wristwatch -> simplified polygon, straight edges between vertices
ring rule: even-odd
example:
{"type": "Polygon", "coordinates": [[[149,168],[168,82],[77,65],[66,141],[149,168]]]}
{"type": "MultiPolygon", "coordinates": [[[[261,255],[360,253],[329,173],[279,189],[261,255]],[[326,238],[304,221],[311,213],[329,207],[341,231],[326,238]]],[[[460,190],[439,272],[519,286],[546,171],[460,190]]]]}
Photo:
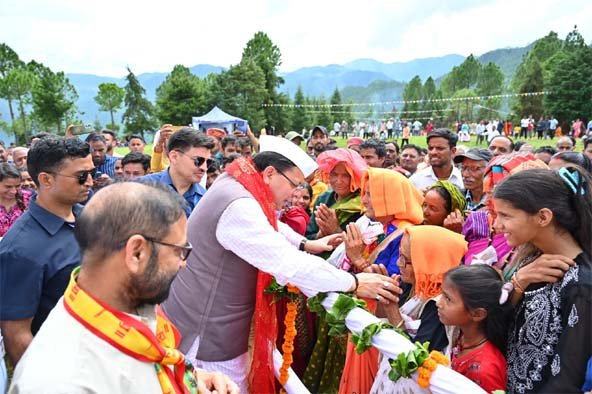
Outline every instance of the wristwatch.
{"type": "Polygon", "coordinates": [[[308,239],[304,238],[305,239],[302,239],[299,245],[299,250],[301,251],[305,251],[305,244],[307,243],[308,239]]]}

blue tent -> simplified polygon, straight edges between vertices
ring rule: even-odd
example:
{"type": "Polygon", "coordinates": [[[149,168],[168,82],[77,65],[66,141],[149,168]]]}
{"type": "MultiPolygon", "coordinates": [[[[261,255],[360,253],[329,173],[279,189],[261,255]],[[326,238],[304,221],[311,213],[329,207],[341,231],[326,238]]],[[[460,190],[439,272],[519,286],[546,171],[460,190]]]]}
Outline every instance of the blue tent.
{"type": "Polygon", "coordinates": [[[230,133],[236,129],[243,131],[245,131],[248,123],[246,120],[230,115],[226,113],[216,106],[210,111],[204,115],[192,118],[193,127],[199,130],[212,128],[225,129],[230,133]]]}

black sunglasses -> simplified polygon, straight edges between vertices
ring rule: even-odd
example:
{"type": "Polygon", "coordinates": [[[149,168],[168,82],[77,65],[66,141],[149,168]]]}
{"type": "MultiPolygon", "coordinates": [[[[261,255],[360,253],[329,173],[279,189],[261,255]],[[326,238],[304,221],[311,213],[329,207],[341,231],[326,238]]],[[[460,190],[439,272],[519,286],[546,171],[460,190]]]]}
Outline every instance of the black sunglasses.
{"type": "MultiPolygon", "coordinates": [[[[212,159],[207,159],[203,157],[198,156],[194,158],[189,157],[193,160],[196,167],[201,167],[204,163],[205,162],[207,167],[209,168],[214,162],[214,160],[212,159]]],[[[184,152],[177,150],[177,152],[181,154],[190,157],[184,153],[184,152]]]]}
{"type": "Polygon", "coordinates": [[[183,261],[186,261],[190,254],[193,248],[191,244],[188,241],[186,245],[173,244],[160,241],[153,238],[142,235],[145,239],[151,242],[171,247],[178,249],[180,253],[179,256],[183,261]]]}
{"type": "Polygon", "coordinates": [[[82,171],[77,175],[69,175],[58,173],[52,173],[53,175],[57,175],[61,176],[66,177],[77,179],[78,183],[81,185],[85,184],[87,180],[89,175],[94,179],[95,176],[98,169],[94,168],[91,170],[86,170],[82,171]]]}

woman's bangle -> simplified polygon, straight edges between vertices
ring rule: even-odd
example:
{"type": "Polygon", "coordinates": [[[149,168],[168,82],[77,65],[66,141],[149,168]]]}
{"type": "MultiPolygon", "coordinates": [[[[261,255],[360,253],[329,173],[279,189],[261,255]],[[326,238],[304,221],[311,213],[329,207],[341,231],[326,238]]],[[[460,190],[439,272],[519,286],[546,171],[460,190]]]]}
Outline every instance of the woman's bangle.
{"type": "Polygon", "coordinates": [[[518,271],[517,271],[513,274],[512,279],[512,285],[513,283],[515,290],[516,288],[522,293],[526,292],[520,283],[517,275],[518,273],[518,271]]]}
{"type": "Polygon", "coordinates": [[[355,287],[353,291],[351,292],[354,294],[356,294],[357,291],[359,286],[359,281],[356,274],[352,272],[349,272],[353,277],[355,281],[355,287]]]}

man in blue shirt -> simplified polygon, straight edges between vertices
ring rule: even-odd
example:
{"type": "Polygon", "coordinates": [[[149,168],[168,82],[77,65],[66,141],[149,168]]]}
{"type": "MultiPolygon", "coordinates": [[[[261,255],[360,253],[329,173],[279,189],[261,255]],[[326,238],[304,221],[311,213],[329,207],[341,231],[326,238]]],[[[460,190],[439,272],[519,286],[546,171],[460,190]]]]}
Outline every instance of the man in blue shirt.
{"type": "MultiPolygon", "coordinates": [[[[87,137],[86,142],[90,145],[92,160],[97,170],[106,175],[111,179],[115,179],[115,165],[118,158],[116,157],[107,155],[107,143],[105,138],[102,134],[92,133],[87,137]]],[[[95,186],[102,187],[108,183],[109,179],[99,177],[95,186]]]]}
{"type": "Polygon", "coordinates": [[[38,195],[31,199],[29,208],[12,226],[0,243],[0,323],[7,353],[14,366],[20,359],[47,316],[67,287],[71,271],[80,264],[81,258],[79,248],[74,236],[75,221],[82,208],[78,203],[86,200],[93,184],[92,175],[94,171],[89,145],[75,137],[71,138],[43,138],[29,151],[27,163],[29,173],[38,187],[38,195]]]}
{"type": "Polygon", "coordinates": [[[167,148],[167,153],[170,163],[169,168],[157,173],[152,174],[139,178],[141,180],[153,181],[167,184],[184,198],[186,204],[184,208],[185,212],[188,217],[206,191],[199,183],[206,173],[208,167],[212,162],[211,155],[211,151],[214,147],[214,141],[208,136],[190,127],[186,127],[171,135],[168,141],[167,148]]]}

